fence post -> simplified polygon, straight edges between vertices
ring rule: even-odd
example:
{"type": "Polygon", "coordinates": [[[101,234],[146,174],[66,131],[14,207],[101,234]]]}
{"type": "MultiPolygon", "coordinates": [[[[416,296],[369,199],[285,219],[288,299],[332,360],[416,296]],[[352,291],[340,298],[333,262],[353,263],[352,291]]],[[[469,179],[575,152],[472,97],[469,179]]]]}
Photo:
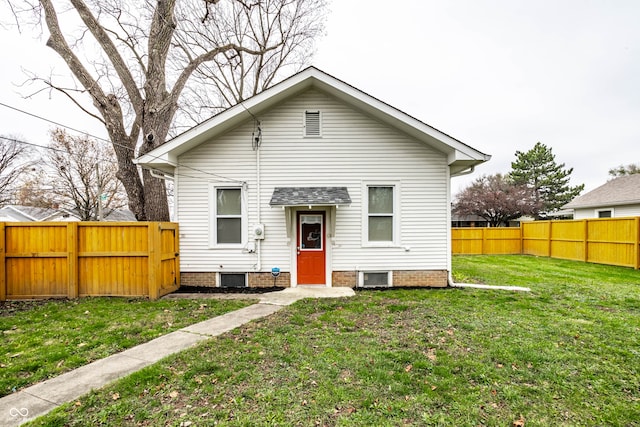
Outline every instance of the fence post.
{"type": "Polygon", "coordinates": [[[147,222],[148,244],[148,276],[149,280],[148,287],[148,292],[150,300],[155,300],[159,298],[158,270],[161,265],[161,251],[159,247],[160,243],[160,224],[156,222],[147,222]]]}
{"type": "Polygon", "coordinates": [[[524,241],[523,223],[521,220],[519,227],[519,254],[521,255],[523,254],[524,246],[523,239],[524,241]]]}
{"type": "Polygon", "coordinates": [[[486,232],[487,228],[483,227],[482,230],[482,240],[481,253],[482,255],[486,255],[486,232]]]}
{"type": "Polygon", "coordinates": [[[75,222],[67,222],[67,258],[68,280],[67,294],[69,299],[73,299],[79,297],[79,285],[78,280],[79,276],[78,255],[78,224],[75,222]]]}
{"type": "Polygon", "coordinates": [[[5,232],[5,224],[3,221],[0,225],[0,274],[0,301],[6,301],[6,264],[5,249],[6,245],[5,232]]]}
{"type": "Polygon", "coordinates": [[[588,262],[589,234],[588,232],[589,228],[589,223],[587,219],[583,219],[584,224],[584,228],[583,232],[584,234],[583,241],[584,249],[583,251],[584,255],[584,262],[588,262]]]}
{"type": "Polygon", "coordinates": [[[548,227],[547,226],[548,233],[547,239],[548,238],[547,256],[550,257],[552,256],[552,221],[548,220],[550,221],[547,221],[548,227]]]}
{"type": "Polygon", "coordinates": [[[635,264],[635,268],[636,270],[640,269],[640,217],[636,217],[635,220],[635,242],[634,246],[635,264]]]}

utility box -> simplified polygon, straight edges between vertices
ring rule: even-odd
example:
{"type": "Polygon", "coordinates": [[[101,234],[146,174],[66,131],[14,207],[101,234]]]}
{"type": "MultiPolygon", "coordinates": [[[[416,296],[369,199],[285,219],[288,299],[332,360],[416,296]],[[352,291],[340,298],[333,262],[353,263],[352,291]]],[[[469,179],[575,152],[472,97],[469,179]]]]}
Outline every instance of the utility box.
{"type": "Polygon", "coordinates": [[[262,240],[264,239],[265,229],[264,224],[257,224],[256,226],[255,224],[253,231],[253,235],[255,240],[262,240]]]}

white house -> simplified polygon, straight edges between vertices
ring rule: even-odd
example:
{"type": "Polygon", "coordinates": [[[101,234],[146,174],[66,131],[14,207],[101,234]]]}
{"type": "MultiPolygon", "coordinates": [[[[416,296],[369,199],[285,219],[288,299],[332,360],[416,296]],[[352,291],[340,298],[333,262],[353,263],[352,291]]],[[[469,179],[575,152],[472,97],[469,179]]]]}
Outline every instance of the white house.
{"type": "Polygon", "coordinates": [[[451,269],[450,224],[450,177],[473,171],[474,166],[489,160],[489,156],[316,68],[310,67],[263,92],[211,118],[137,159],[138,164],[175,178],[175,217],[180,225],[181,280],[183,285],[218,286],[273,286],[272,269],[279,268],[278,286],[318,285],[337,286],[447,286],[451,269]]]}
{"type": "Polygon", "coordinates": [[[565,209],[572,209],[574,213],[574,219],[599,218],[625,217],[632,216],[640,216],[640,174],[633,174],[631,175],[618,177],[607,182],[601,186],[576,198],[562,208],[565,209]]]}

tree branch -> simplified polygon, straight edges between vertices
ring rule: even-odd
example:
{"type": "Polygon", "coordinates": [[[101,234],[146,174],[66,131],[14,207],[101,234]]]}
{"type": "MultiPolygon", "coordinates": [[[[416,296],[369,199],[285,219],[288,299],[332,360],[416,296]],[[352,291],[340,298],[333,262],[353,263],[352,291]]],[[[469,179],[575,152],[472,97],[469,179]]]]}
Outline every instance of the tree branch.
{"type": "Polygon", "coordinates": [[[102,25],[97,20],[82,0],[70,0],[70,1],[89,30],[98,42],[113,65],[115,70],[122,82],[137,115],[141,113],[143,105],[143,99],[135,81],[132,76],[126,63],[123,59],[102,25]]]}

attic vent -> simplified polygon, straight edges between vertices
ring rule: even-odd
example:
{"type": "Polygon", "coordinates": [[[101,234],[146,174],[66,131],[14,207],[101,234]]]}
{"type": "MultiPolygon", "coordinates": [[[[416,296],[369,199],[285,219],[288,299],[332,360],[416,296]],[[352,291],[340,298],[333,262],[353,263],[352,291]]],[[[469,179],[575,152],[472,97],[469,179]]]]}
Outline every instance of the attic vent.
{"type": "Polygon", "coordinates": [[[320,111],[305,111],[305,136],[321,136],[321,128],[320,115],[320,111]]]}

